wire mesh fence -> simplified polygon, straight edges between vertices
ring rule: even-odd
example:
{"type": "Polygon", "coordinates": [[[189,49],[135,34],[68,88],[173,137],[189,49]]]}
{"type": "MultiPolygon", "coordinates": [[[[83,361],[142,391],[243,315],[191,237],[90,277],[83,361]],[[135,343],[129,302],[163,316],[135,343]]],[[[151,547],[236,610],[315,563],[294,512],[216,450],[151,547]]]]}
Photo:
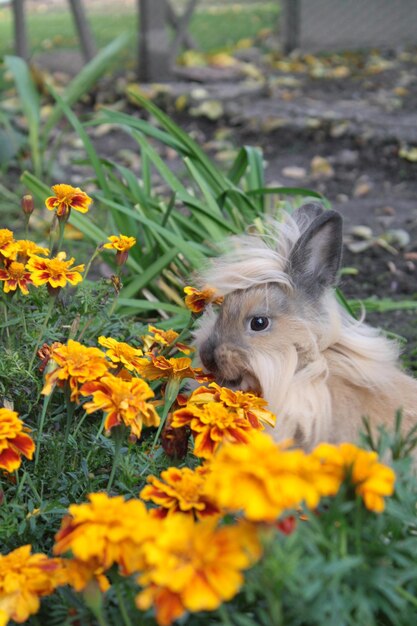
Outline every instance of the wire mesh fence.
{"type": "Polygon", "coordinates": [[[376,47],[392,47],[409,44],[417,44],[417,0],[283,0],[283,13],[281,35],[284,46],[287,50],[298,48],[311,51],[367,48],[376,47]]]}

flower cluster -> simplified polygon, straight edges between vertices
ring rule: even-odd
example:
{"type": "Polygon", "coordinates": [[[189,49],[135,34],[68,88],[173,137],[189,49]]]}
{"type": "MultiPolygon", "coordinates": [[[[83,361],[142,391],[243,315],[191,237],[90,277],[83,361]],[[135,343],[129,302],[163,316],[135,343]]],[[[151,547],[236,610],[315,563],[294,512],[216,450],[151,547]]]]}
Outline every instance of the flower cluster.
{"type": "Polygon", "coordinates": [[[23,424],[16,412],[6,408],[0,408],[0,469],[12,472],[20,467],[21,461],[21,457],[24,456],[30,460],[33,456],[35,445],[32,439],[29,435],[30,429],[23,424]]]}
{"type": "MultiPolygon", "coordinates": [[[[161,520],[151,515],[141,501],[136,499],[126,501],[120,496],[110,498],[105,494],[90,494],[88,503],[70,506],[69,515],[64,518],[55,542],[54,554],[61,555],[71,552],[73,566],[89,572],[106,571],[116,563],[123,575],[136,573],[142,590],[137,597],[137,606],[143,610],[154,604],[158,623],[162,626],[167,625],[186,611],[213,610],[223,602],[232,598],[243,583],[242,571],[251,565],[262,554],[257,529],[244,523],[220,527],[216,518],[198,523],[193,517],[179,513],[161,520]]],[[[90,581],[85,578],[84,586],[90,581]]]]}
{"type": "Polygon", "coordinates": [[[199,457],[210,458],[224,441],[242,442],[247,443],[254,430],[260,430],[264,428],[264,424],[272,425],[276,422],[274,415],[266,409],[266,401],[252,394],[220,387],[217,383],[212,383],[207,387],[200,387],[192,393],[185,406],[174,412],[171,423],[172,428],[178,428],[189,426],[194,436],[194,454],[199,457]]]}
{"type": "Polygon", "coordinates": [[[219,508],[232,512],[243,511],[246,518],[253,521],[271,522],[277,519],[284,511],[297,508],[303,504],[311,509],[315,508],[322,497],[335,495],[339,490],[343,482],[347,481],[354,486],[356,494],[362,497],[365,505],[370,511],[381,512],[384,507],[384,496],[392,495],[394,489],[395,475],[392,469],[380,463],[375,453],[360,449],[352,444],[342,444],[338,446],[327,444],[321,444],[308,455],[301,450],[276,444],[265,434],[254,432],[248,445],[224,445],[211,461],[209,474],[205,484],[205,493],[219,508]]]}
{"type": "Polygon", "coordinates": [[[56,290],[66,286],[67,284],[76,285],[82,280],[83,264],[74,266],[74,258],[66,260],[66,252],[60,252],[53,258],[44,258],[49,254],[49,250],[29,240],[15,240],[12,231],[3,228],[0,232],[0,260],[2,264],[0,268],[0,279],[3,283],[4,293],[15,292],[18,288],[23,295],[29,295],[28,285],[32,285],[36,287],[47,285],[48,289],[56,290]]]}

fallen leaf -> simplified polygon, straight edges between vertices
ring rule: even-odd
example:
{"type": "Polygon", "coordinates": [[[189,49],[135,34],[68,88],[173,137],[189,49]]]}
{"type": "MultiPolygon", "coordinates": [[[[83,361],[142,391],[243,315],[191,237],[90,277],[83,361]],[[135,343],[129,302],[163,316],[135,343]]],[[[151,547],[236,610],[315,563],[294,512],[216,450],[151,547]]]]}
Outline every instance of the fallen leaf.
{"type": "Polygon", "coordinates": [[[222,103],[217,100],[206,100],[198,106],[190,108],[190,114],[194,117],[205,117],[213,121],[215,121],[222,117],[224,113],[224,109],[222,103]]]}
{"type": "Polygon", "coordinates": [[[282,169],[282,175],[288,178],[298,179],[302,179],[306,178],[307,174],[307,172],[305,168],[298,166],[288,166],[282,169]]]}
{"type": "Polygon", "coordinates": [[[404,146],[400,148],[399,153],[398,153],[400,157],[406,160],[413,162],[417,162],[417,147],[415,146],[407,147],[409,146],[404,146]]]}
{"type": "Polygon", "coordinates": [[[334,170],[332,166],[329,161],[325,158],[318,155],[313,157],[310,164],[311,172],[314,178],[330,178],[334,176],[334,170]]]}

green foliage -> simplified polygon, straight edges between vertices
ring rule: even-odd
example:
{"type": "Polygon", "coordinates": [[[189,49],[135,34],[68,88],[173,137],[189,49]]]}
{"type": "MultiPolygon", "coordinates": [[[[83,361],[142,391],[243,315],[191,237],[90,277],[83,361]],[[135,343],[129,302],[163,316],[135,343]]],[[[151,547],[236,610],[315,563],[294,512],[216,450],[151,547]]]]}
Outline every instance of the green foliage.
{"type": "MultiPolygon", "coordinates": [[[[51,164],[44,161],[45,149],[53,129],[60,120],[63,114],[61,104],[57,103],[50,112],[43,124],[41,124],[41,100],[34,81],[27,65],[20,57],[6,56],[4,61],[6,69],[10,72],[14,80],[27,125],[29,150],[31,155],[33,170],[38,177],[45,174],[51,164]]],[[[89,92],[100,77],[108,70],[116,55],[127,45],[128,39],[127,35],[121,35],[102,50],[87,64],[83,68],[67,86],[62,95],[62,101],[70,106],[77,102],[82,96],[89,92]]],[[[8,129],[7,118],[5,118],[6,131],[8,129]]],[[[8,135],[13,141],[13,136],[8,130],[8,135]]],[[[16,152],[12,150],[12,155],[16,152]]]]}

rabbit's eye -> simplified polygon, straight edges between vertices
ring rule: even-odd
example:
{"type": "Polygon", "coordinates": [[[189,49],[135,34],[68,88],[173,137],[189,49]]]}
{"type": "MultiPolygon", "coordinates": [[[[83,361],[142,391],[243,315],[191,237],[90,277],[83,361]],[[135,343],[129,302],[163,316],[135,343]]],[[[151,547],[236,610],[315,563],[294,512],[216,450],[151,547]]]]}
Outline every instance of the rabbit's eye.
{"type": "Polygon", "coordinates": [[[252,318],[250,322],[250,326],[251,330],[256,331],[262,331],[268,328],[270,323],[270,321],[268,317],[264,316],[257,316],[252,318]]]}

